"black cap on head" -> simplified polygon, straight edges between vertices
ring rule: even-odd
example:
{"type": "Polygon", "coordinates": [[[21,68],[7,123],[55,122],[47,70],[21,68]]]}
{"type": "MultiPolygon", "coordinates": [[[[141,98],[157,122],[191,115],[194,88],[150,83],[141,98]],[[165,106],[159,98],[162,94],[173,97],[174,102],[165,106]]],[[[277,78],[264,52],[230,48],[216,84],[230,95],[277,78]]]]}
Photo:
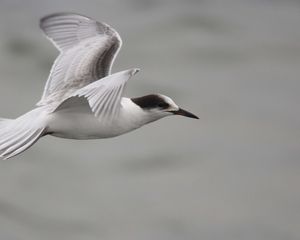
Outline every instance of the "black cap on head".
{"type": "Polygon", "coordinates": [[[159,95],[154,94],[150,94],[142,97],[135,98],[131,98],[132,101],[136,104],[143,109],[155,109],[153,108],[167,109],[170,107],[169,103],[166,102],[164,98],[163,98],[159,95]]]}

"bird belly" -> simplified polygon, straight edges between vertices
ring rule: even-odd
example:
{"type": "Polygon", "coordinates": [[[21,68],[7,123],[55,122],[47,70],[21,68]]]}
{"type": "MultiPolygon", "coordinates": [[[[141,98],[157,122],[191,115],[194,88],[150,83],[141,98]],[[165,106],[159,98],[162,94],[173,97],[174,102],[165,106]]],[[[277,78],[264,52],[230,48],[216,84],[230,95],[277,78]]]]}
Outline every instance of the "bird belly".
{"type": "Polygon", "coordinates": [[[114,137],[122,134],[131,130],[126,128],[122,127],[114,122],[102,122],[97,118],[94,115],[89,109],[87,111],[82,109],[73,109],[71,110],[63,111],[59,111],[51,114],[49,118],[48,129],[48,134],[58,137],[64,138],[75,139],[94,139],[114,137]]]}

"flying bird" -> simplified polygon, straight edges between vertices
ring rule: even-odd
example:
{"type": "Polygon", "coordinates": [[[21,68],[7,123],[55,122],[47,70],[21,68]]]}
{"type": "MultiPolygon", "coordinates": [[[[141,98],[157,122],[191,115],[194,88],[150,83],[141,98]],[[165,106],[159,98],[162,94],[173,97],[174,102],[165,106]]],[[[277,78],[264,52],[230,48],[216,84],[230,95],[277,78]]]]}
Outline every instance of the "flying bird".
{"type": "Polygon", "coordinates": [[[29,148],[40,138],[47,135],[71,139],[96,139],[114,137],[128,132],[167,116],[178,115],[199,119],[193,114],[180,108],[171,98],[161,94],[154,94],[133,98],[124,97],[124,90],[128,80],[140,70],[136,68],[111,74],[111,68],[122,44],[120,36],[113,28],[106,24],[82,15],[71,13],[57,13],[46,16],[40,20],[40,27],[46,36],[60,52],[52,67],[41,98],[34,109],[15,119],[0,118],[0,158],[7,159],[13,157],[29,148]]]}

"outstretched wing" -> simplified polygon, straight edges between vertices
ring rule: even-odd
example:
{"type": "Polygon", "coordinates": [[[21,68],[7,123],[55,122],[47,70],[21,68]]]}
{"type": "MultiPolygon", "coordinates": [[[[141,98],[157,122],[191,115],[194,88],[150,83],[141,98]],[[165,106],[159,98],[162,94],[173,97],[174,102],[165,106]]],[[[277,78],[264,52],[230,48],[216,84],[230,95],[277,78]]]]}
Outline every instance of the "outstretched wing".
{"type": "Polygon", "coordinates": [[[127,70],[113,74],[92,83],[78,90],[71,96],[60,104],[54,111],[59,111],[68,108],[73,107],[77,104],[81,104],[80,98],[84,97],[87,100],[92,111],[99,120],[103,121],[110,120],[117,116],[119,112],[121,106],[120,102],[127,82],[131,76],[135,75],[140,69],[131,69],[127,70]]]}
{"type": "Polygon", "coordinates": [[[114,60],[122,44],[119,34],[112,28],[106,24],[98,22],[82,15],[70,13],[57,13],[42,18],[39,25],[45,34],[58,49],[60,53],[53,65],[44,90],[42,98],[37,105],[44,105],[53,102],[59,102],[65,99],[77,90],[89,84],[110,74],[111,68],[114,60]]]}

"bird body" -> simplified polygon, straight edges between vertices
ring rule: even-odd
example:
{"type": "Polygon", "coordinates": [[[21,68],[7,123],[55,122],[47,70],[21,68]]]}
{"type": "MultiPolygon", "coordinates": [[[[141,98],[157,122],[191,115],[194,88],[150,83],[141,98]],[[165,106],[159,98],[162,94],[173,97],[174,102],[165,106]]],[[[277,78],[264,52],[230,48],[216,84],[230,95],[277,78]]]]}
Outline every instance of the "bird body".
{"type": "Polygon", "coordinates": [[[87,103],[74,107],[49,114],[47,118],[48,134],[59,137],[74,139],[94,139],[114,137],[126,133],[142,126],[148,122],[150,122],[152,119],[146,117],[142,110],[128,98],[122,98],[121,103],[122,107],[118,116],[108,121],[99,121],[94,115],[87,103]]]}
{"type": "Polygon", "coordinates": [[[140,70],[135,68],[111,74],[111,67],[122,43],[119,34],[112,28],[104,23],[100,23],[90,18],[78,14],[68,13],[60,13],[47,16],[41,19],[40,26],[46,35],[60,52],[52,67],[42,96],[36,108],[15,119],[0,119],[0,157],[8,159],[22,152],[31,146],[41,137],[47,135],[72,139],[94,139],[114,137],[136,129],[146,124],[167,116],[178,115],[194,118],[198,117],[178,107],[171,98],[160,94],[152,94],[136,98],[130,98],[124,97],[124,91],[128,80],[140,70]]]}

